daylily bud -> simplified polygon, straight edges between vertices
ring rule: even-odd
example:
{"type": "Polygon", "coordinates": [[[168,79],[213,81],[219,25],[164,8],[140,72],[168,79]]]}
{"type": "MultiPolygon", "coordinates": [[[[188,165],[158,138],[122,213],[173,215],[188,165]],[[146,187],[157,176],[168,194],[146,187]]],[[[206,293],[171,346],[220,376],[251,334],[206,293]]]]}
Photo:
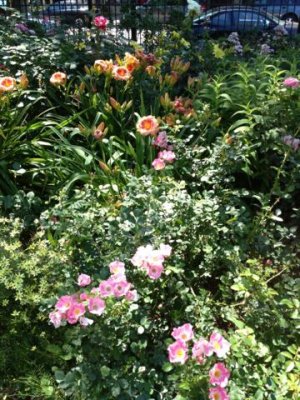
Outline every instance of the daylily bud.
{"type": "Polygon", "coordinates": [[[110,105],[111,105],[113,109],[117,110],[119,113],[121,110],[121,104],[116,100],[112,97],[109,98],[110,105]]]}
{"type": "Polygon", "coordinates": [[[29,85],[29,81],[27,76],[24,72],[20,77],[20,81],[19,86],[21,89],[27,89],[28,85],[29,85]]]}
{"type": "Polygon", "coordinates": [[[102,140],[106,134],[108,130],[108,128],[105,128],[105,124],[106,123],[102,122],[96,128],[93,132],[93,137],[97,140],[102,140]]]}

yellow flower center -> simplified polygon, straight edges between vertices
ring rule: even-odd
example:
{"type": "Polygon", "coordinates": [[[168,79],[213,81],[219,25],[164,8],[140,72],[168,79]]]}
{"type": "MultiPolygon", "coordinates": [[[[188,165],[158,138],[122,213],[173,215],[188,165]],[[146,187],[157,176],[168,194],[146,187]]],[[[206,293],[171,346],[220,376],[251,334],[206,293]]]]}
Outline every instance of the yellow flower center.
{"type": "Polygon", "coordinates": [[[182,349],[178,349],[176,353],[178,357],[183,357],[184,355],[184,350],[182,349]]]}
{"type": "Polygon", "coordinates": [[[182,340],[185,340],[183,341],[187,340],[187,336],[184,332],[181,336],[182,340]]]}
{"type": "Polygon", "coordinates": [[[218,342],[214,342],[214,344],[213,345],[216,350],[222,349],[221,348],[221,347],[219,343],[218,342]]]}
{"type": "Polygon", "coordinates": [[[221,371],[219,370],[215,370],[214,375],[216,378],[220,378],[221,374],[221,371]]]}
{"type": "Polygon", "coordinates": [[[8,79],[4,79],[2,82],[2,85],[6,87],[10,87],[13,83],[11,79],[7,78],[8,79]]]}

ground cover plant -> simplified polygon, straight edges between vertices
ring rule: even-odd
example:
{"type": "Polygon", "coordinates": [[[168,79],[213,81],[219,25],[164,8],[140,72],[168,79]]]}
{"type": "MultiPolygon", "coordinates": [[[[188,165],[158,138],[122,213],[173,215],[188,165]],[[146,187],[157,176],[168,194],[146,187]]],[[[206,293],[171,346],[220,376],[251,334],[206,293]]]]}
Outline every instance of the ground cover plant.
{"type": "MultiPolygon", "coordinates": [[[[16,52],[6,29],[0,36],[8,55],[7,63],[1,66],[0,89],[0,205],[0,279],[1,321],[0,393],[7,399],[150,399],[176,400],[299,399],[299,377],[299,266],[300,112],[299,49],[296,42],[277,34],[251,41],[237,35],[195,44],[179,34],[165,32],[147,42],[152,54],[138,46],[117,51],[83,53],[75,69],[62,63],[70,54],[69,65],[78,49],[57,41],[57,58],[51,49],[24,67],[12,61],[23,54],[16,52]],[[287,53],[287,44],[294,50],[287,53]]],[[[106,21],[96,20],[101,35],[105,35],[106,21]]],[[[50,47],[50,40],[34,38],[33,42],[41,40],[50,47]]]]}

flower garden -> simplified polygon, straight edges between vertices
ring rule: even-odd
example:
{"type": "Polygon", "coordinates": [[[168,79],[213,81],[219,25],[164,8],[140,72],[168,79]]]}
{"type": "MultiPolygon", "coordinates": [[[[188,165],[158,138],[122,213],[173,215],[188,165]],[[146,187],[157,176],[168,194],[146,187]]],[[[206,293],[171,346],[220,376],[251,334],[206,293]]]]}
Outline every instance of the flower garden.
{"type": "Polygon", "coordinates": [[[71,40],[47,36],[36,28],[36,35],[19,29],[19,18],[1,19],[0,32],[0,280],[1,319],[0,390],[2,399],[147,400],[297,400],[300,396],[299,324],[300,120],[300,55],[299,38],[289,38],[278,32],[244,37],[235,33],[228,37],[208,38],[200,43],[193,39],[187,19],[180,31],[165,31],[147,38],[143,47],[137,44],[119,45],[107,39],[108,21],[103,17],[97,17],[87,37],[79,30],[71,40]]]}

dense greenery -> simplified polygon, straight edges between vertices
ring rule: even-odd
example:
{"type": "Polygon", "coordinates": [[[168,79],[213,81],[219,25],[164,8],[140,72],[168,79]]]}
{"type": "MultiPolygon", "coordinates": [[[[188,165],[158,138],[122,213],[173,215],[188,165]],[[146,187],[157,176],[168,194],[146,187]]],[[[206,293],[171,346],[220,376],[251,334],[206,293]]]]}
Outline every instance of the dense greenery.
{"type": "Polygon", "coordinates": [[[26,36],[13,30],[14,20],[0,27],[1,58],[0,75],[15,78],[14,91],[0,91],[0,282],[1,320],[0,393],[6,398],[94,400],[98,399],[179,400],[208,399],[208,364],[200,365],[191,360],[184,365],[169,363],[167,350],[173,328],[191,322],[198,337],[208,337],[217,330],[230,342],[231,348],[225,364],[231,373],[228,391],[232,400],[251,399],[297,400],[299,396],[299,288],[299,241],[300,145],[299,138],[300,88],[284,85],[285,77],[300,77],[299,41],[284,37],[240,38],[244,50],[237,52],[233,43],[225,38],[198,43],[188,42],[189,34],[165,33],[148,39],[147,45],[155,52],[150,54],[137,47],[131,50],[95,43],[78,47],[78,41],[66,42],[51,38],[26,36]],[[133,301],[108,298],[103,315],[89,315],[95,322],[90,326],[66,324],[55,329],[48,318],[59,297],[78,292],[77,276],[82,273],[92,276],[92,288],[109,277],[109,264],[116,259],[125,263],[127,277],[139,296],[133,301]],[[131,262],[137,248],[150,244],[156,249],[162,244],[171,245],[172,252],[159,279],[151,279],[131,262]],[[153,141],[157,134],[142,136],[140,127],[141,116],[154,116],[160,132],[166,131],[169,152],[175,152],[176,160],[166,161],[161,170],[152,161],[162,159],[153,141]],[[58,71],[65,72],[60,83],[53,84],[53,74],[58,71]],[[133,70],[124,80],[116,66],[133,70]],[[260,50],[265,43],[275,51],[267,53],[260,50]],[[33,46],[41,50],[34,57],[29,55],[33,46]]]}

